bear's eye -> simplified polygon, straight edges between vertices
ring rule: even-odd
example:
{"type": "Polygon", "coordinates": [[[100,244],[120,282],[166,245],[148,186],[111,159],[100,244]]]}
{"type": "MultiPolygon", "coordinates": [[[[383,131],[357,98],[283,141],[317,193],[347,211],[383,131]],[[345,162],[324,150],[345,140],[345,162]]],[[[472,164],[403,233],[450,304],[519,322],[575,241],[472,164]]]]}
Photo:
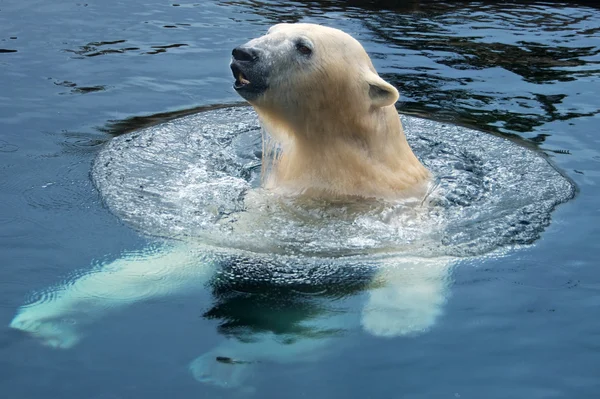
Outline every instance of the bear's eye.
{"type": "Polygon", "coordinates": [[[312,54],[312,49],[305,44],[301,42],[297,42],[299,43],[296,43],[296,50],[300,53],[307,56],[311,54],[312,54]]]}

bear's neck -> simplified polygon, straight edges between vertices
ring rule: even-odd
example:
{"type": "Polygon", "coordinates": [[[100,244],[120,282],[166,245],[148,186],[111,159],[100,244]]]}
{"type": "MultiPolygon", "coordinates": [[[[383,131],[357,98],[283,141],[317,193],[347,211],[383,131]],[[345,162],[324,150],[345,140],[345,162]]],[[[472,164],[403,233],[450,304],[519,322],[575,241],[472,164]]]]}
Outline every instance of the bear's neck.
{"type": "MultiPolygon", "coordinates": [[[[337,119],[330,116],[321,118],[317,115],[292,123],[273,120],[261,115],[264,127],[281,145],[281,152],[272,165],[272,169],[263,181],[266,188],[286,194],[297,195],[302,194],[321,197],[335,197],[352,196],[394,199],[416,196],[424,196],[427,192],[430,174],[413,153],[405,137],[396,109],[392,106],[373,110],[361,117],[339,114],[337,119]]],[[[263,154],[263,163],[273,161],[264,158],[267,154],[263,154]]]]}

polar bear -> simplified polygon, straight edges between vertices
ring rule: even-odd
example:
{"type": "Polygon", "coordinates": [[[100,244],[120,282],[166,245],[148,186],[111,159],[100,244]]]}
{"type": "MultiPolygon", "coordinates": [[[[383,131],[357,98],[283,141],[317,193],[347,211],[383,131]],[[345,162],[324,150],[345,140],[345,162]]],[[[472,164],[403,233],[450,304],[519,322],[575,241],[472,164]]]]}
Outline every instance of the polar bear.
{"type": "MultiPolygon", "coordinates": [[[[422,206],[431,186],[431,175],[413,153],[406,140],[394,104],[398,98],[398,90],[378,76],[364,48],[351,36],[336,29],[310,24],[280,24],[271,28],[267,34],[233,50],[231,67],[235,80],[234,89],[253,106],[272,141],[265,138],[263,156],[263,187],[275,195],[342,200],[346,198],[376,198],[391,201],[411,199],[422,206]]],[[[47,345],[58,348],[71,348],[81,339],[80,326],[90,323],[111,310],[140,301],[186,291],[210,281],[221,264],[222,255],[212,256],[210,247],[198,242],[178,242],[145,251],[130,253],[52,290],[43,300],[22,307],[11,323],[10,327],[28,332],[47,345]]],[[[450,272],[455,259],[406,256],[384,257],[367,287],[367,303],[363,308],[360,323],[365,330],[375,335],[389,337],[418,333],[429,329],[440,315],[447,296],[450,272]]],[[[290,361],[309,360],[335,336],[323,331],[342,331],[346,322],[340,313],[307,312],[303,320],[293,323],[299,327],[280,341],[273,329],[242,340],[231,338],[191,363],[190,369],[197,380],[223,386],[240,386],[251,363],[258,361],[290,361]]],[[[260,206],[250,206],[238,221],[237,228],[251,230],[256,223],[268,223],[260,206]]],[[[239,258],[232,249],[232,258],[239,258]]],[[[333,258],[330,262],[345,262],[333,258]]]]}

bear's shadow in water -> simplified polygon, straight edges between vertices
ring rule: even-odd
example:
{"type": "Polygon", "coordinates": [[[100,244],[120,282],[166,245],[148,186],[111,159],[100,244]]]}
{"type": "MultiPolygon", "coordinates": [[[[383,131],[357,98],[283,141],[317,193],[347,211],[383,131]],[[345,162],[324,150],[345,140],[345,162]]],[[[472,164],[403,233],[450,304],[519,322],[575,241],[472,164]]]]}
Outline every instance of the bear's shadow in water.
{"type": "Polygon", "coordinates": [[[258,260],[254,258],[235,257],[218,266],[210,285],[216,303],[203,315],[209,319],[218,319],[220,333],[227,338],[219,345],[190,363],[190,370],[198,381],[225,387],[245,387],[254,364],[263,362],[292,363],[316,361],[335,348],[339,348],[344,341],[341,337],[356,331],[360,324],[373,335],[389,337],[422,333],[431,327],[442,312],[442,308],[447,298],[453,259],[446,257],[434,258],[360,257],[320,259],[281,257],[277,259],[258,260]]]}
{"type": "MultiPolygon", "coordinates": [[[[370,289],[377,290],[385,286],[384,282],[373,281],[377,271],[375,265],[364,265],[352,268],[352,262],[343,267],[335,268],[336,272],[307,279],[301,278],[282,278],[281,274],[292,273],[303,266],[296,264],[292,265],[278,264],[272,261],[260,262],[250,258],[236,257],[220,265],[210,284],[215,303],[202,316],[208,319],[217,321],[219,333],[225,337],[221,344],[191,362],[190,371],[198,381],[224,387],[246,387],[250,376],[257,363],[268,362],[291,363],[315,361],[341,344],[339,338],[356,329],[361,320],[360,308],[365,299],[360,296],[370,289]],[[261,271],[256,275],[248,274],[248,268],[261,271]],[[272,284],[277,280],[282,284],[272,284]]],[[[319,273],[314,264],[305,265],[319,273]]],[[[414,333],[420,326],[410,326],[414,333]]],[[[377,328],[375,321],[372,328],[377,328]]]]}

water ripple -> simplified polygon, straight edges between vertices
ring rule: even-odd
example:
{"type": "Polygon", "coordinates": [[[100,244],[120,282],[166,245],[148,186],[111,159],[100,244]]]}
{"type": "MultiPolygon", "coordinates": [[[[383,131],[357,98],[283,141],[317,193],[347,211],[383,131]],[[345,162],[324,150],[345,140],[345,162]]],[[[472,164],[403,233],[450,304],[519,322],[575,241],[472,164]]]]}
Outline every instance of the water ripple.
{"type": "Polygon", "coordinates": [[[11,144],[4,140],[0,140],[0,152],[14,152],[18,151],[19,147],[15,145],[11,144]]]}
{"type": "Polygon", "coordinates": [[[251,188],[259,170],[245,167],[260,162],[260,130],[255,115],[245,107],[209,111],[115,138],[100,152],[93,166],[93,178],[105,202],[119,217],[144,233],[187,240],[198,240],[221,247],[232,247],[255,251],[300,254],[315,256],[348,256],[363,253],[412,251],[423,256],[451,256],[480,255],[505,245],[528,244],[536,240],[549,222],[550,213],[556,204],[566,201],[573,195],[573,186],[537,154],[501,139],[477,132],[416,118],[403,117],[408,139],[420,160],[437,175],[439,194],[432,195],[433,207],[418,208],[374,202],[327,204],[289,201],[263,192],[253,195],[251,188]],[[323,227],[322,219],[330,222],[323,227]]]}
{"type": "MultiPolygon", "coordinates": [[[[127,40],[122,39],[113,41],[91,42],[82,46],[75,50],[71,49],[64,49],[65,52],[76,54],[77,56],[72,58],[84,59],[107,55],[122,54],[133,52],[139,54],[156,54],[165,52],[169,49],[189,46],[188,44],[182,43],[177,43],[165,45],[152,45],[148,46],[151,50],[144,50],[143,48],[135,46],[125,46],[114,48],[102,48],[108,46],[119,45],[127,42],[127,40]]],[[[180,26],[186,26],[186,24],[177,24],[180,26]]]]}

